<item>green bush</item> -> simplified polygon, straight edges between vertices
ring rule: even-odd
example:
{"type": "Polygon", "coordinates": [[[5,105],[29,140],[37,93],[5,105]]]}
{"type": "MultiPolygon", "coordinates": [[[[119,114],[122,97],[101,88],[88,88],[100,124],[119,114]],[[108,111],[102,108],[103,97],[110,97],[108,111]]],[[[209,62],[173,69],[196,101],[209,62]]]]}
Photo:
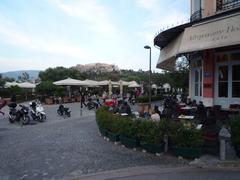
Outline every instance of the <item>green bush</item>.
{"type": "Polygon", "coordinates": [[[140,120],[134,120],[130,117],[123,117],[121,116],[108,111],[105,106],[104,108],[99,108],[96,112],[96,120],[99,127],[104,128],[111,131],[113,133],[121,135],[130,138],[135,138],[142,139],[144,142],[149,143],[158,143],[162,141],[163,135],[159,130],[160,130],[164,121],[156,122],[155,122],[148,120],[142,119],[144,120],[138,119],[140,120]]]}
{"type": "MultiPolygon", "coordinates": [[[[148,103],[149,101],[149,97],[147,96],[140,96],[136,98],[136,102],[139,103],[148,103]]],[[[159,101],[164,99],[163,96],[152,96],[151,99],[151,101],[159,101]]]]}
{"type": "Polygon", "coordinates": [[[193,148],[198,148],[202,147],[204,142],[203,137],[202,130],[198,130],[195,128],[190,128],[184,127],[180,122],[179,124],[174,126],[172,130],[171,130],[170,139],[173,144],[174,145],[178,147],[193,148]],[[173,129],[174,129],[176,130],[173,131],[173,129]]]}
{"type": "Polygon", "coordinates": [[[237,116],[233,116],[230,120],[231,134],[231,138],[232,142],[235,147],[240,147],[240,117],[239,115],[237,116]]]}
{"type": "Polygon", "coordinates": [[[104,128],[116,134],[124,136],[130,138],[136,138],[143,142],[150,144],[159,144],[163,142],[164,135],[168,135],[170,141],[173,146],[185,147],[196,148],[203,146],[203,140],[202,131],[198,130],[194,127],[189,128],[185,127],[182,123],[176,122],[166,119],[162,119],[158,122],[153,121],[144,119],[133,119],[130,117],[123,117],[108,111],[108,108],[103,107],[96,110],[96,120],[99,127],[104,128]]]}

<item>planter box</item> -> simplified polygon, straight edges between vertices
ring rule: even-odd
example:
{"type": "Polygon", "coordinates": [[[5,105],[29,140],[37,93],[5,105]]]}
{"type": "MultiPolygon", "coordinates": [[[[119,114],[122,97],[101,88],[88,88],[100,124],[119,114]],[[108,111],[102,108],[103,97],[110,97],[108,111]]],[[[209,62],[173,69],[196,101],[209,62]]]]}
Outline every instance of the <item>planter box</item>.
{"type": "Polygon", "coordinates": [[[240,158],[240,146],[235,146],[235,151],[238,158],[240,158]]]}
{"type": "Polygon", "coordinates": [[[185,158],[199,158],[201,155],[201,148],[192,148],[178,147],[174,147],[173,150],[174,155],[179,156],[181,156],[185,158]]]}
{"type": "Polygon", "coordinates": [[[109,141],[115,142],[117,142],[121,139],[119,139],[119,135],[111,132],[109,130],[107,133],[107,137],[111,140],[109,141]]]}
{"type": "Polygon", "coordinates": [[[139,144],[139,140],[131,138],[130,138],[123,136],[120,135],[119,138],[122,144],[129,148],[135,148],[139,147],[140,143],[139,144]]]}
{"type": "Polygon", "coordinates": [[[164,152],[164,143],[160,144],[149,144],[144,142],[140,142],[141,147],[145,150],[150,153],[155,153],[153,154],[157,153],[161,153],[164,152]]]}
{"type": "Polygon", "coordinates": [[[104,128],[99,127],[99,130],[102,136],[106,136],[107,138],[108,134],[108,130],[104,128]]]}

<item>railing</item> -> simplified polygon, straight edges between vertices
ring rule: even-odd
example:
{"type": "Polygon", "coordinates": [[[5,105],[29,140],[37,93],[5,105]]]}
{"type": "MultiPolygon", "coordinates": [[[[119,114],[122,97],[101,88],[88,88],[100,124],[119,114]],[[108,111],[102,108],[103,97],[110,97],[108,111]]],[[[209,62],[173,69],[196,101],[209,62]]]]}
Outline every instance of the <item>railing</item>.
{"type": "Polygon", "coordinates": [[[239,7],[240,7],[240,0],[217,0],[216,10],[219,11],[224,11],[232,9],[239,7]]]}
{"type": "Polygon", "coordinates": [[[192,22],[197,21],[202,19],[203,9],[201,9],[195,12],[191,15],[190,20],[192,22]]]}

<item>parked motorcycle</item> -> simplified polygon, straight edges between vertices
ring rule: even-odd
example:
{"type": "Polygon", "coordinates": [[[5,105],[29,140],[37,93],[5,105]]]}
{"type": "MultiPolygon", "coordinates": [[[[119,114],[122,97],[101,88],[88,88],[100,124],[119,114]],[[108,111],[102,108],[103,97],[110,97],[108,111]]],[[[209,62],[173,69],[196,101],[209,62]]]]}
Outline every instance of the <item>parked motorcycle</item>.
{"type": "Polygon", "coordinates": [[[17,105],[16,103],[11,103],[7,106],[9,106],[9,122],[12,123],[16,122],[17,121],[23,124],[24,125],[25,125],[29,124],[30,120],[30,118],[28,114],[28,109],[29,111],[28,107],[27,107],[23,105],[19,105],[20,109],[16,109],[17,105]]]}
{"type": "Polygon", "coordinates": [[[44,122],[46,119],[46,112],[45,114],[44,109],[40,102],[36,101],[38,102],[31,102],[29,103],[30,107],[30,109],[31,117],[34,119],[32,120],[36,120],[40,122],[44,122]]]}
{"type": "Polygon", "coordinates": [[[64,107],[62,104],[58,106],[60,107],[57,109],[57,114],[64,117],[65,118],[66,117],[70,117],[71,115],[71,110],[70,112],[69,108],[64,107]]]}
{"type": "Polygon", "coordinates": [[[90,98],[88,98],[87,106],[88,110],[95,109],[97,109],[98,108],[100,104],[97,100],[93,100],[90,98]]]}

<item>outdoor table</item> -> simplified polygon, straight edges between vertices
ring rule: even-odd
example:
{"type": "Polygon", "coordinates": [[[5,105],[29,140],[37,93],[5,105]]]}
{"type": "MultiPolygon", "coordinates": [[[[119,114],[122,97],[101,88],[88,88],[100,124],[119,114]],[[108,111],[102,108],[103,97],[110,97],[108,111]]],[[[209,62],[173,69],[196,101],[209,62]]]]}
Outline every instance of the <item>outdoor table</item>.
{"type": "Polygon", "coordinates": [[[197,107],[186,106],[184,107],[179,108],[183,110],[188,110],[197,109],[197,107]]]}
{"type": "Polygon", "coordinates": [[[193,120],[194,118],[194,116],[181,115],[177,117],[179,118],[177,119],[184,120],[193,120]]]}

